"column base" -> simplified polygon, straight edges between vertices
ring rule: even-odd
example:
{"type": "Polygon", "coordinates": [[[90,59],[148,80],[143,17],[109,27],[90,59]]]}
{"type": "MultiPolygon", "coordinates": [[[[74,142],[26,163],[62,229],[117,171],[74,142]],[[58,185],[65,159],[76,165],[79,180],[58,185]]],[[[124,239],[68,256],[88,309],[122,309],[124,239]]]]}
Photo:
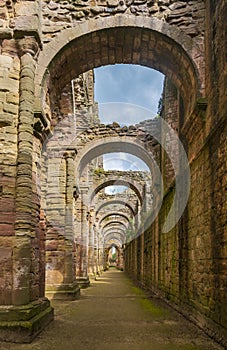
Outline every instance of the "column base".
{"type": "Polygon", "coordinates": [[[12,342],[15,343],[29,343],[54,319],[54,309],[50,306],[50,302],[47,298],[43,298],[25,305],[17,306],[5,305],[7,306],[0,306],[0,341],[12,342]]]}
{"type": "Polygon", "coordinates": [[[50,286],[46,286],[45,294],[49,299],[60,300],[75,300],[79,298],[80,294],[80,288],[78,284],[78,283],[74,284],[68,285],[63,285],[55,286],[57,285],[50,286]]]}
{"type": "Polygon", "coordinates": [[[77,277],[76,279],[78,286],[82,289],[84,289],[90,286],[90,281],[88,276],[84,277],[77,277]]]}

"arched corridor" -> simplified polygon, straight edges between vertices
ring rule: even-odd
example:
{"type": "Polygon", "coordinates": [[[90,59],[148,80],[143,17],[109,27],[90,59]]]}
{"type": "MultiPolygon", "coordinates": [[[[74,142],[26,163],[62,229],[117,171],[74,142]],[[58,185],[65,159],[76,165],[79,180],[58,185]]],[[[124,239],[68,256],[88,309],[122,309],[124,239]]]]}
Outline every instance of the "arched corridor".
{"type": "MultiPolygon", "coordinates": [[[[117,315],[126,308],[116,346],[134,345],[130,327],[136,331],[138,346],[151,346],[140,338],[143,333],[161,349],[219,349],[216,345],[202,335],[194,342],[187,342],[194,331],[185,334],[185,339],[164,334],[162,326],[180,330],[170,316],[155,320],[139,308],[138,301],[145,298],[134,289],[132,300],[128,278],[150,295],[159,297],[178,310],[222,346],[227,347],[227,302],[226,195],[226,1],[202,0],[96,0],[43,0],[2,0],[0,4],[0,342],[28,343],[33,341],[42,350],[46,334],[53,335],[65,321],[74,330],[74,306],[76,316],[75,344],[83,344],[76,335],[84,332],[83,323],[95,316],[117,323],[117,315]],[[114,118],[108,125],[102,122],[94,91],[94,69],[115,64],[127,64],[154,69],[165,75],[158,114],[132,124],[118,124],[114,118]],[[122,153],[127,157],[139,160],[141,168],[106,169],[105,157],[119,157],[122,153]],[[135,330],[137,313],[141,316],[141,334],[135,330]],[[104,309],[102,303],[113,303],[113,312],[104,309]],[[64,308],[72,309],[73,321],[64,312],[64,308]],[[56,324],[52,322],[54,318],[54,305],[56,305],[56,324]],[[130,317],[134,318],[135,323],[130,324],[130,317]]],[[[111,332],[103,335],[109,347],[113,336],[111,332]]],[[[92,336],[84,342],[84,346],[94,340],[92,336]]],[[[0,343],[3,349],[14,345],[0,343]]],[[[128,109],[128,122],[131,116],[132,109],[128,109]]],[[[26,349],[26,344],[15,348],[26,349]]],[[[92,327],[86,330],[92,334],[92,327]]]]}

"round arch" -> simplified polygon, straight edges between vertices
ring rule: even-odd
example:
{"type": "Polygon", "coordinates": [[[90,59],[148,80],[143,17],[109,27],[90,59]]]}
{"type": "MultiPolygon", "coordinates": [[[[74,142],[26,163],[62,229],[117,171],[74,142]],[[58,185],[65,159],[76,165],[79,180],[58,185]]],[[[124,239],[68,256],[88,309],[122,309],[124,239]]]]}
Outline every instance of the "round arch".
{"type": "Polygon", "coordinates": [[[121,235],[120,235],[113,231],[114,232],[111,232],[107,235],[106,235],[104,239],[104,243],[114,238],[115,239],[119,241],[120,243],[121,241],[121,245],[125,243],[125,237],[121,235]]]}
{"type": "Polygon", "coordinates": [[[78,179],[81,177],[82,173],[88,163],[89,164],[93,159],[105,154],[121,152],[131,154],[141,159],[148,167],[151,173],[152,181],[155,181],[155,179],[160,172],[160,171],[154,159],[152,152],[147,150],[144,142],[139,140],[134,137],[129,137],[125,136],[123,137],[117,136],[112,137],[106,137],[100,140],[95,140],[91,142],[86,145],[78,152],[77,157],[77,163],[76,178],[78,179]]]}
{"type": "Polygon", "coordinates": [[[116,181],[117,180],[111,179],[104,182],[99,185],[91,192],[89,198],[90,198],[90,202],[91,204],[93,200],[96,195],[103,189],[109,186],[116,185],[118,186],[119,185],[125,186],[133,190],[139,200],[141,205],[142,205],[143,201],[143,199],[140,192],[138,187],[136,186],[134,182],[129,180],[129,181],[122,180],[120,179],[116,181]]]}
{"type": "Polygon", "coordinates": [[[124,201],[120,200],[109,200],[111,201],[106,201],[100,205],[97,209],[95,213],[95,216],[97,216],[100,211],[105,207],[111,205],[116,205],[114,204],[118,205],[117,204],[127,207],[131,212],[133,217],[134,216],[136,215],[136,212],[132,206],[128,203],[124,201]]]}
{"type": "Polygon", "coordinates": [[[130,226],[132,226],[132,225],[127,215],[123,214],[124,213],[117,212],[113,211],[115,212],[110,212],[106,214],[101,218],[100,218],[99,222],[99,226],[101,225],[103,221],[109,217],[114,215],[122,217],[127,220],[130,226]]]}
{"type": "Polygon", "coordinates": [[[191,112],[194,108],[196,98],[202,90],[202,79],[199,73],[199,57],[200,49],[195,44],[191,38],[175,26],[172,26],[156,18],[147,18],[143,16],[139,16],[124,14],[111,17],[94,19],[90,19],[82,23],[78,23],[76,27],[63,30],[49,43],[45,45],[44,50],[39,54],[35,84],[36,110],[41,112],[49,82],[47,80],[52,79],[52,84],[59,92],[71,80],[80,74],[93,68],[108,64],[123,63],[127,63],[138,64],[150,67],[160,71],[169,77],[180,90],[184,100],[186,111],[191,112]]]}
{"type": "Polygon", "coordinates": [[[110,228],[106,229],[104,233],[104,238],[105,236],[106,235],[114,231],[115,232],[118,234],[121,234],[123,237],[125,234],[125,230],[123,228],[119,227],[114,227],[114,228],[112,227],[108,227],[110,228]]]}
{"type": "Polygon", "coordinates": [[[119,221],[115,220],[117,221],[111,221],[104,225],[102,229],[102,232],[104,232],[105,228],[109,226],[113,227],[117,227],[121,225],[122,226],[126,229],[127,229],[127,227],[124,222],[119,221]]]}
{"type": "Polygon", "coordinates": [[[122,247],[122,243],[118,238],[113,236],[114,237],[110,237],[104,244],[104,246],[107,250],[108,248],[108,251],[114,246],[119,252],[121,247],[122,247]]]}

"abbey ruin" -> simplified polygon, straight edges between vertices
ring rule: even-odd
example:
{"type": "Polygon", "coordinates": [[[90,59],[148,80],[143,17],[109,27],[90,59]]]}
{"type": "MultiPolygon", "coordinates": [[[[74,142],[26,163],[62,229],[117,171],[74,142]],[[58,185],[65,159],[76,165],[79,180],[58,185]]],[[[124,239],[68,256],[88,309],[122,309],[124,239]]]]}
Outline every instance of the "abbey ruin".
{"type": "Polygon", "coordinates": [[[109,267],[112,247],[116,250],[114,263],[117,268],[125,271],[136,284],[166,300],[222,345],[227,347],[227,256],[226,203],[226,142],[227,80],[226,76],[227,2],[223,0],[31,0],[0,0],[0,317],[0,341],[24,343],[31,342],[54,318],[51,300],[71,301],[80,298],[80,289],[88,287],[93,279],[109,267]],[[107,125],[101,123],[94,95],[94,68],[118,63],[135,64],[155,69],[165,74],[161,116],[128,126],[122,126],[115,122],[107,125]],[[125,152],[140,158],[150,171],[136,171],[104,170],[103,156],[112,152],[125,152]],[[125,186],[126,190],[109,195],[106,191],[107,186],[125,186]]]}

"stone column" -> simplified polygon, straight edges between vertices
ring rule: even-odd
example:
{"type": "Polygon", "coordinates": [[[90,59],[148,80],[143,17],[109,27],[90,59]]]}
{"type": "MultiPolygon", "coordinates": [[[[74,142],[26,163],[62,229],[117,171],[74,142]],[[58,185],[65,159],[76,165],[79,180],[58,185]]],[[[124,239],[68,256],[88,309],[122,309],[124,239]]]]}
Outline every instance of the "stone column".
{"type": "Polygon", "coordinates": [[[139,214],[140,216],[139,211],[139,203],[137,199],[136,204],[136,209],[135,224],[135,229],[136,233],[139,228],[139,214]]]}
{"type": "Polygon", "coordinates": [[[80,288],[85,288],[89,286],[90,282],[88,274],[88,238],[89,234],[88,217],[88,207],[87,203],[88,203],[87,199],[88,187],[82,187],[80,188],[81,198],[81,237],[80,258],[80,274],[81,275],[77,276],[77,281],[80,288]]]}
{"type": "Polygon", "coordinates": [[[98,273],[101,274],[103,272],[104,268],[105,251],[104,250],[104,240],[102,236],[99,231],[98,238],[98,273]]]}
{"type": "Polygon", "coordinates": [[[66,296],[71,299],[78,297],[79,293],[79,289],[78,285],[76,281],[74,267],[74,229],[73,225],[74,221],[73,216],[74,205],[73,207],[74,196],[75,170],[74,158],[76,154],[76,150],[72,150],[65,153],[66,165],[66,202],[65,225],[65,246],[66,250],[65,261],[65,277],[64,275],[65,282],[66,296]]]}
{"type": "Polygon", "coordinates": [[[38,50],[38,46],[35,39],[31,37],[26,37],[18,41],[20,60],[19,110],[18,123],[18,150],[16,180],[16,189],[15,210],[16,214],[15,223],[15,233],[13,255],[13,282],[12,305],[0,308],[0,338],[4,340],[16,342],[30,342],[43,327],[53,319],[53,311],[47,298],[40,297],[39,274],[39,259],[37,259],[38,253],[40,248],[39,243],[39,237],[36,237],[35,224],[36,226],[36,215],[34,201],[32,170],[33,152],[34,86],[34,78],[36,65],[35,56],[38,50]]]}
{"type": "Polygon", "coordinates": [[[124,255],[123,248],[120,248],[119,251],[119,256],[120,254],[119,259],[119,268],[122,270],[124,270],[124,255]]]}
{"type": "Polygon", "coordinates": [[[97,230],[96,225],[93,226],[94,236],[94,271],[95,275],[98,274],[98,234],[97,230]]]}
{"type": "Polygon", "coordinates": [[[95,276],[94,256],[94,243],[95,245],[94,236],[94,229],[92,219],[92,212],[91,215],[89,222],[89,235],[88,252],[88,270],[89,276],[95,276]]]}
{"type": "MultiPolygon", "coordinates": [[[[73,196],[75,175],[74,177],[75,169],[74,164],[75,150],[68,150],[64,155],[65,161],[66,177],[65,200],[65,219],[64,240],[63,251],[64,255],[63,256],[62,267],[63,281],[59,284],[58,278],[49,285],[46,289],[46,295],[51,298],[55,299],[68,300],[73,300],[79,297],[80,291],[75,277],[74,252],[74,242],[73,207],[73,203],[74,199],[73,196]]],[[[57,268],[55,272],[58,272],[57,268]]]]}

